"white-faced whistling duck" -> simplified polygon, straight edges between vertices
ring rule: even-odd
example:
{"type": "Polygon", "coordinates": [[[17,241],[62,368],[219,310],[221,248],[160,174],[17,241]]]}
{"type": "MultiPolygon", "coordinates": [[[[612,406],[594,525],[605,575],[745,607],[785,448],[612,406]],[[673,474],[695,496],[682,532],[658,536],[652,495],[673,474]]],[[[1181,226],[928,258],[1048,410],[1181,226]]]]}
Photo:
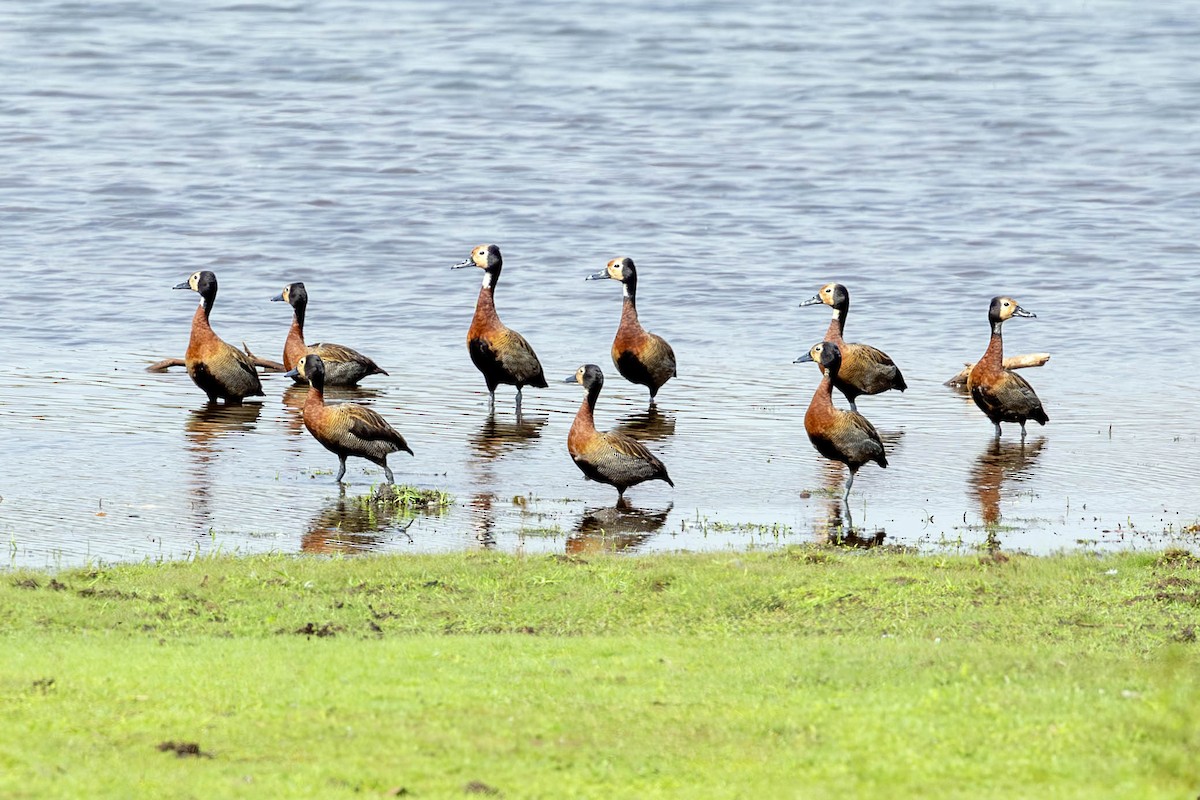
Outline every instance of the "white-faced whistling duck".
{"type": "Polygon", "coordinates": [[[580,367],[574,375],[565,379],[564,383],[578,383],[586,389],[586,396],[577,413],[568,435],[567,443],[568,451],[575,463],[587,478],[614,486],[619,491],[619,500],[623,499],[624,492],[629,487],[648,480],[660,479],[674,487],[665,465],[640,442],[620,432],[598,432],[595,427],[593,412],[604,381],[603,373],[598,366],[589,364],[580,367]]]}
{"type": "Polygon", "coordinates": [[[824,285],[815,296],[801,303],[801,307],[823,303],[833,308],[832,318],[824,339],[834,342],[842,353],[842,368],[833,385],[846,396],[852,410],[857,411],[856,398],[862,394],[875,395],[891,389],[906,390],[907,385],[899,369],[888,355],[873,346],[856,343],[846,343],[843,338],[845,324],[850,305],[849,293],[845,286],[835,283],[824,285]]]}
{"type": "Polygon", "coordinates": [[[1016,422],[1020,424],[1022,438],[1026,436],[1025,422],[1031,419],[1044,426],[1049,419],[1040,400],[1030,384],[1018,374],[1003,367],[1002,323],[1014,316],[1032,318],[1037,315],[1024,309],[1010,297],[998,296],[991,299],[988,315],[991,329],[989,342],[984,354],[968,373],[967,386],[970,394],[976,404],[994,424],[997,438],[1001,435],[1000,422],[1016,422]]]}
{"type": "Polygon", "coordinates": [[[394,483],[393,473],[387,464],[387,454],[398,451],[413,452],[404,439],[381,415],[368,407],[348,402],[326,405],[323,392],[325,385],[325,368],[321,356],[308,354],[286,376],[305,378],[310,386],[302,412],[305,426],[318,442],[339,457],[340,467],[335,480],[340,483],[345,474],[347,457],[354,456],[365,458],[383,468],[388,485],[394,483]]]}
{"type": "Polygon", "coordinates": [[[815,362],[821,367],[823,377],[813,396],[805,415],[805,429],[815,449],[823,456],[846,464],[849,469],[843,500],[847,507],[850,492],[857,470],[866,463],[873,461],[885,469],[888,464],[882,441],[875,427],[861,413],[836,408],[832,401],[832,389],[843,362],[840,347],[832,341],[825,341],[812,347],[809,352],[797,359],[796,363],[815,362]]]}
{"type": "Polygon", "coordinates": [[[285,341],[283,356],[283,366],[289,371],[295,368],[304,355],[313,354],[321,356],[325,366],[325,383],[329,386],[354,386],[365,377],[376,374],[389,375],[372,360],[352,348],[326,342],[305,345],[303,329],[308,298],[303,282],[296,282],[285,287],[281,293],[270,299],[286,302],[294,309],[293,321],[285,341]]]}
{"type": "Polygon", "coordinates": [[[193,317],[188,347],[185,354],[186,369],[195,384],[207,394],[210,402],[221,398],[231,403],[239,403],[247,396],[264,396],[260,379],[254,364],[248,355],[219,338],[211,328],[209,318],[218,290],[216,275],[210,271],[200,271],[191,275],[188,280],[172,287],[176,289],[190,289],[200,294],[200,303],[193,317]]]}
{"type": "Polygon", "coordinates": [[[456,269],[474,266],[484,270],[484,276],[467,338],[468,349],[472,361],[483,375],[489,392],[489,410],[494,412],[496,387],[502,383],[516,386],[516,413],[521,413],[522,387],[526,385],[544,388],[547,384],[541,365],[533,349],[521,334],[505,326],[500,320],[494,305],[494,290],[502,270],[502,258],[499,248],[493,244],[484,244],[474,248],[467,259],[450,267],[456,269]]]}
{"type": "Polygon", "coordinates": [[[672,347],[660,336],[647,332],[639,322],[636,306],[637,272],[633,261],[628,257],[610,260],[605,269],[588,277],[587,280],[612,279],[622,283],[624,296],[621,318],[611,349],[611,355],[618,372],[630,382],[648,387],[650,394],[650,404],[654,403],[657,392],[669,379],[676,376],[676,359],[672,347]]]}

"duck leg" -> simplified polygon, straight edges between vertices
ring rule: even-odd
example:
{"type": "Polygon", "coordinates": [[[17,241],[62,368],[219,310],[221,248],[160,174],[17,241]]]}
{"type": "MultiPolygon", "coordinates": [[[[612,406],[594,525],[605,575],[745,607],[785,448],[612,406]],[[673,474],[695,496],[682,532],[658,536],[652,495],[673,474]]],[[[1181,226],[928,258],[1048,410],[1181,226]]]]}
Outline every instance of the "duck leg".
{"type": "Polygon", "coordinates": [[[1026,433],[1025,420],[1020,423],[1021,427],[1021,441],[1023,445],[1026,437],[1026,433]]]}
{"type": "Polygon", "coordinates": [[[386,478],[386,483],[390,485],[394,485],[394,479],[393,472],[386,463],[386,457],[381,465],[384,470],[386,478]]]}
{"type": "Polygon", "coordinates": [[[995,437],[997,440],[1001,438],[1001,427],[999,422],[994,422],[995,430],[995,437]]]}
{"type": "Polygon", "coordinates": [[[856,473],[856,469],[850,469],[843,497],[843,502],[848,513],[849,511],[849,499],[851,488],[853,484],[856,473]]]}
{"type": "Polygon", "coordinates": [[[516,393],[515,411],[518,418],[521,414],[522,404],[522,389],[518,386],[516,393]]]}
{"type": "Polygon", "coordinates": [[[857,409],[856,405],[855,400],[851,399],[848,399],[851,411],[856,412],[857,414],[857,409]]]}
{"type": "Polygon", "coordinates": [[[494,413],[495,407],[495,389],[490,387],[489,388],[489,413],[494,413]]]}
{"type": "Polygon", "coordinates": [[[334,482],[341,483],[346,471],[346,456],[339,456],[340,467],[334,482]]]}

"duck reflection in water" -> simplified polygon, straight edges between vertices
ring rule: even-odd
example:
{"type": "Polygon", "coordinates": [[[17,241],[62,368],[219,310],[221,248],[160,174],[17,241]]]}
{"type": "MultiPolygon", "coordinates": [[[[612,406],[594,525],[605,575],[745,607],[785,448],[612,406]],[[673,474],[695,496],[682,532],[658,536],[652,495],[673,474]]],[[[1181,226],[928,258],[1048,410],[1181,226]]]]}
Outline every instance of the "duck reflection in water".
{"type": "Polygon", "coordinates": [[[374,551],[400,536],[405,537],[410,544],[413,540],[408,530],[415,520],[399,510],[395,502],[388,502],[388,494],[362,495],[347,497],[343,486],[338,499],[320,511],[310,522],[301,538],[301,548],[304,552],[327,554],[339,553],[349,555],[374,551]]]}
{"type": "Polygon", "coordinates": [[[494,414],[490,413],[470,440],[472,451],[480,462],[489,462],[508,453],[529,445],[540,436],[542,427],[548,422],[549,417],[545,415],[519,415],[512,421],[507,420],[499,421],[494,414]]]}
{"type": "Polygon", "coordinates": [[[490,550],[495,548],[496,540],[494,531],[496,520],[494,508],[495,496],[488,492],[481,492],[473,495],[468,505],[474,536],[481,549],[490,550]]]}
{"type": "MultiPolygon", "coordinates": [[[[855,527],[849,504],[844,504],[838,501],[845,478],[845,467],[841,463],[831,461],[826,463],[822,474],[823,494],[828,497],[825,522],[816,529],[818,543],[838,544],[858,548],[870,548],[883,544],[886,535],[883,529],[868,531],[855,527]]],[[[905,431],[901,430],[879,430],[880,439],[889,453],[895,454],[900,451],[905,431]]]]}
{"type": "Polygon", "coordinates": [[[991,441],[979,456],[970,474],[971,487],[979,502],[982,521],[987,531],[988,547],[999,548],[998,529],[1001,518],[1000,504],[1006,483],[1021,483],[1029,478],[1033,465],[1046,443],[1044,436],[1031,441],[1002,441],[998,438],[991,441]]]}
{"type": "Polygon", "coordinates": [[[490,413],[470,440],[471,456],[467,462],[479,491],[473,494],[468,507],[475,539],[483,549],[493,549],[496,544],[495,534],[496,514],[494,505],[498,483],[494,468],[495,461],[514,451],[524,448],[540,437],[542,428],[548,421],[549,417],[545,415],[517,415],[515,420],[498,420],[494,413],[490,413]]]}
{"type": "Polygon", "coordinates": [[[191,484],[192,507],[198,516],[197,523],[205,532],[211,525],[210,495],[212,486],[211,464],[222,450],[221,441],[227,437],[251,432],[255,429],[262,410],[262,403],[228,404],[210,402],[201,407],[189,411],[184,426],[188,456],[191,463],[191,484]]]}
{"type": "Polygon", "coordinates": [[[647,410],[631,413],[617,418],[617,424],[613,429],[641,441],[656,441],[671,437],[675,434],[676,420],[674,413],[660,411],[657,405],[651,405],[647,410]]]}
{"type": "MultiPolygon", "coordinates": [[[[841,494],[845,479],[845,467],[838,462],[827,462],[824,466],[822,479],[826,508],[825,519],[816,526],[815,530],[817,543],[864,549],[881,546],[884,542],[887,533],[882,529],[871,531],[855,528],[849,504],[841,502],[841,494]]],[[[880,434],[886,443],[889,437],[885,434],[880,434]]],[[[892,435],[898,438],[903,433],[897,433],[892,435]]]]}
{"type": "Polygon", "coordinates": [[[642,509],[631,505],[623,499],[613,506],[587,508],[566,543],[566,553],[573,555],[599,552],[634,551],[662,529],[673,507],[672,503],[662,510],[642,509]]]}

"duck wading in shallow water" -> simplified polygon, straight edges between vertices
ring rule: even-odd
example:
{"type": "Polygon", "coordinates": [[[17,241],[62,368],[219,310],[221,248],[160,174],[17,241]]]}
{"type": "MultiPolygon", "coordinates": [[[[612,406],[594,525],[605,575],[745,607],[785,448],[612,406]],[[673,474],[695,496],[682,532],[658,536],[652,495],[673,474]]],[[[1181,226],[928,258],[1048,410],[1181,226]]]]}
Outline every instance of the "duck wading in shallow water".
{"type": "Polygon", "coordinates": [[[842,363],[841,350],[835,342],[825,341],[813,346],[808,352],[797,359],[796,363],[816,362],[824,373],[806,412],[804,420],[806,432],[816,450],[825,457],[845,464],[850,469],[843,497],[843,502],[849,515],[849,494],[858,469],[872,460],[885,469],[888,464],[882,441],[875,427],[860,413],[836,408],[832,401],[832,389],[842,363]]]}
{"type": "Polygon", "coordinates": [[[1033,420],[1044,426],[1049,420],[1040,400],[1028,381],[1003,366],[1002,324],[1012,317],[1035,318],[1035,314],[1024,309],[1011,297],[998,296],[991,299],[988,317],[992,332],[985,353],[968,372],[967,387],[974,402],[994,424],[996,437],[1001,435],[1001,422],[1015,422],[1020,424],[1022,440],[1026,435],[1025,421],[1033,420]]]}
{"type": "Polygon", "coordinates": [[[522,388],[527,385],[542,388],[548,386],[535,351],[521,334],[505,326],[500,320],[494,304],[494,291],[502,269],[502,258],[499,248],[492,243],[475,247],[467,259],[450,267],[456,269],[474,266],[484,270],[484,276],[467,338],[468,349],[472,361],[483,375],[489,392],[489,411],[495,411],[495,388],[502,383],[516,386],[516,414],[521,414],[522,388]]]}
{"type": "Polygon", "coordinates": [[[293,370],[306,354],[315,354],[322,358],[325,368],[325,381],[327,386],[354,386],[365,377],[376,374],[387,375],[373,360],[351,348],[336,344],[324,343],[305,344],[303,329],[308,298],[304,283],[296,282],[285,287],[282,292],[270,300],[286,302],[294,309],[293,321],[285,341],[283,363],[285,370],[293,370]]]}
{"type": "Polygon", "coordinates": [[[209,400],[214,403],[219,397],[230,403],[240,403],[247,396],[264,396],[262,385],[253,361],[248,355],[219,338],[210,326],[209,318],[218,290],[216,275],[210,271],[199,271],[191,275],[188,280],[172,287],[176,289],[191,289],[200,295],[200,303],[193,317],[188,347],[185,356],[186,369],[193,382],[208,395],[209,400]]]}
{"type": "Polygon", "coordinates": [[[833,310],[831,321],[824,339],[835,343],[841,352],[841,370],[833,385],[846,397],[853,411],[857,411],[856,398],[862,394],[874,395],[894,388],[902,392],[908,387],[899,369],[887,354],[869,344],[847,343],[842,339],[850,305],[849,293],[845,286],[837,283],[824,285],[815,296],[801,303],[801,307],[819,304],[831,306],[833,310]]]}
{"type": "Polygon", "coordinates": [[[588,479],[614,486],[618,491],[618,502],[623,501],[625,489],[645,481],[659,479],[674,487],[665,465],[642,444],[629,436],[615,431],[598,432],[594,424],[594,408],[604,382],[603,373],[597,365],[588,364],[580,367],[573,376],[564,379],[564,383],[578,383],[584,387],[586,394],[568,434],[567,445],[568,451],[575,463],[588,479]]]}
{"type": "Polygon", "coordinates": [[[345,474],[347,457],[354,456],[366,459],[383,468],[388,485],[394,483],[393,474],[387,463],[387,454],[400,451],[413,453],[403,437],[380,415],[371,408],[348,402],[327,405],[324,400],[325,368],[321,356],[310,354],[304,357],[294,369],[286,373],[287,377],[301,377],[308,381],[310,387],[302,412],[305,426],[316,440],[338,457],[340,465],[335,481],[340,483],[345,474]]]}
{"type": "Polygon", "coordinates": [[[623,284],[623,305],[620,321],[611,349],[611,355],[617,371],[630,382],[648,387],[650,395],[650,404],[654,403],[658,390],[671,378],[677,376],[675,355],[670,345],[660,336],[647,332],[640,324],[636,308],[637,272],[633,261],[628,257],[610,260],[605,269],[588,277],[587,280],[613,279],[623,284]]]}

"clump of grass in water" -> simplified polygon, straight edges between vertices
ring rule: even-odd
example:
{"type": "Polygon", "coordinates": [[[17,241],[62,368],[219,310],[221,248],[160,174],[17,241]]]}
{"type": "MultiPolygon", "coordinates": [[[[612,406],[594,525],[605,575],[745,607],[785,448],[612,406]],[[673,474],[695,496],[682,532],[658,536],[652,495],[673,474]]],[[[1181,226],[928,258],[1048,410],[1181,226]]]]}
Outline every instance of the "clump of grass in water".
{"type": "Polygon", "coordinates": [[[357,498],[357,502],[364,510],[375,514],[386,513],[398,518],[410,516],[416,513],[440,514],[453,503],[453,497],[447,492],[437,489],[426,489],[405,485],[382,485],[370,493],[357,498]]]}

